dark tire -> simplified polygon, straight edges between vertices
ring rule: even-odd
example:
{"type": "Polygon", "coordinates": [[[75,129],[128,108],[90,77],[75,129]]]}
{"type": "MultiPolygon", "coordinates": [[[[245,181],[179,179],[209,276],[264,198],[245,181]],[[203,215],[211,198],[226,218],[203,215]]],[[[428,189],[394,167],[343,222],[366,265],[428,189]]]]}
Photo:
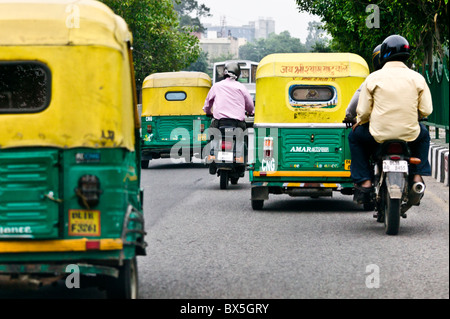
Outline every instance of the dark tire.
{"type": "Polygon", "coordinates": [[[371,202],[367,203],[364,203],[363,206],[364,211],[374,211],[375,209],[375,203],[371,202]]]}
{"type": "Polygon", "coordinates": [[[149,162],[149,160],[141,160],[141,168],[144,169],[148,168],[149,162]]]}
{"type": "Polygon", "coordinates": [[[264,205],[264,200],[253,200],[251,201],[252,205],[252,209],[255,210],[262,210],[264,205]]]}
{"type": "Polygon", "coordinates": [[[138,278],[138,273],[136,257],[129,260],[124,260],[123,266],[119,267],[119,277],[110,279],[108,284],[107,291],[107,295],[108,299],[138,299],[138,289],[139,285],[138,278]]]}
{"type": "Polygon", "coordinates": [[[399,231],[400,224],[401,210],[401,199],[391,199],[388,193],[386,197],[385,208],[385,216],[384,221],[385,229],[385,233],[389,235],[397,235],[399,231]]]}
{"type": "Polygon", "coordinates": [[[238,184],[239,177],[233,177],[235,178],[230,178],[230,181],[232,185],[234,185],[238,184]]]}
{"type": "Polygon", "coordinates": [[[229,181],[228,171],[221,171],[220,174],[220,189],[226,189],[228,185],[229,181]]]}

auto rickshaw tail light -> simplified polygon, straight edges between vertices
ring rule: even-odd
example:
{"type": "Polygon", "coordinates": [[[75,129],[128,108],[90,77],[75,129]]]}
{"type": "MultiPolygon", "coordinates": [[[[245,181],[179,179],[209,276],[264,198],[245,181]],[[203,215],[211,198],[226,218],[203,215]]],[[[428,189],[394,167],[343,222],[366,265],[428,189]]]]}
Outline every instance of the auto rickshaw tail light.
{"type": "Polygon", "coordinates": [[[201,124],[200,127],[200,132],[203,133],[205,129],[205,125],[203,124],[201,124]]]}
{"type": "Polygon", "coordinates": [[[86,250],[99,250],[100,248],[100,241],[96,240],[95,241],[89,240],[87,241],[86,242],[86,250]]]}
{"type": "Polygon", "coordinates": [[[273,153],[273,137],[265,137],[264,140],[264,148],[263,146],[264,153],[264,157],[272,157],[273,153]]]}
{"type": "Polygon", "coordinates": [[[147,126],[147,133],[151,134],[152,132],[152,126],[153,125],[149,124],[147,126]]]}

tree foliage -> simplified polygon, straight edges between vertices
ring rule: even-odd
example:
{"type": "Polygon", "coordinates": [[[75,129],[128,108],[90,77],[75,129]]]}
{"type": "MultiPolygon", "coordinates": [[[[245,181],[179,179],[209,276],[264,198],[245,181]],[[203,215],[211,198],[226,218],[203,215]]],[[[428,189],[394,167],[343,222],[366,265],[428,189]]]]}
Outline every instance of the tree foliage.
{"type": "Polygon", "coordinates": [[[291,37],[289,31],[284,31],[277,35],[273,33],[269,35],[268,39],[258,39],[252,42],[247,43],[239,48],[239,57],[242,59],[253,60],[251,61],[259,62],[264,56],[275,53],[298,53],[307,51],[305,45],[301,43],[300,39],[291,37]]]}
{"type": "Polygon", "coordinates": [[[205,29],[201,23],[200,20],[201,17],[207,17],[211,16],[210,12],[210,8],[207,7],[203,4],[199,5],[197,0],[174,0],[174,9],[178,12],[180,19],[180,26],[187,26],[194,27],[195,31],[204,33],[205,29]]]}
{"type": "Polygon", "coordinates": [[[329,47],[330,43],[330,39],[326,36],[326,32],[323,28],[323,24],[319,22],[315,21],[309,21],[308,24],[308,35],[305,42],[305,46],[307,51],[316,52],[331,52],[331,48],[329,47]]]}
{"type": "Polygon", "coordinates": [[[125,19],[133,35],[134,61],[136,76],[136,84],[139,89],[146,76],[152,73],[161,72],[178,71],[188,66],[197,59],[200,53],[199,41],[198,38],[191,34],[193,28],[180,26],[178,13],[174,9],[174,5],[172,0],[100,0],[107,5],[117,14],[125,19]]]}
{"type": "Polygon", "coordinates": [[[206,73],[210,76],[208,68],[209,65],[208,60],[208,53],[204,51],[201,51],[199,56],[197,60],[191,64],[191,65],[184,69],[186,71],[194,71],[206,73]]]}
{"type": "Polygon", "coordinates": [[[337,51],[346,51],[360,54],[370,63],[373,49],[391,34],[398,34],[404,36],[413,48],[411,62],[418,66],[430,63],[433,55],[442,58],[445,45],[448,49],[449,38],[447,0],[411,0],[403,1],[397,0],[369,1],[365,2],[359,1],[335,0],[296,0],[299,10],[305,12],[319,16],[324,24],[324,28],[332,37],[332,50],[337,51]],[[379,10],[379,27],[369,27],[372,19],[372,15],[377,13],[367,5],[376,5],[379,10]]]}

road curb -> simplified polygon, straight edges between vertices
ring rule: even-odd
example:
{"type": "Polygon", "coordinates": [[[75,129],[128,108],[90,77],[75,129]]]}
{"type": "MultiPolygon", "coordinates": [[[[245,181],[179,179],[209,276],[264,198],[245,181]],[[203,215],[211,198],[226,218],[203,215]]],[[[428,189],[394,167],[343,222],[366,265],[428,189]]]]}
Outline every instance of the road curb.
{"type": "Polygon", "coordinates": [[[432,169],[432,177],[435,178],[439,182],[444,183],[445,186],[449,186],[448,167],[448,157],[449,151],[448,146],[436,144],[434,143],[430,143],[430,146],[428,158],[432,169]]]}

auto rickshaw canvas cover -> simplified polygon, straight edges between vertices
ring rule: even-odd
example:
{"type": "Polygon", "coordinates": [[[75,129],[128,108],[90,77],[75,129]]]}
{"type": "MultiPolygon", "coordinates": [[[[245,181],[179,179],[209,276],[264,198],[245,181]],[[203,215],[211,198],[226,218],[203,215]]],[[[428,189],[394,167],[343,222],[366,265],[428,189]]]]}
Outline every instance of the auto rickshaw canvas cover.
{"type": "Polygon", "coordinates": [[[128,82],[122,80],[130,77],[127,43],[131,42],[132,36],[125,23],[120,17],[111,15],[102,4],[90,1],[76,1],[77,10],[83,13],[77,20],[72,20],[67,9],[74,1],[59,1],[35,2],[29,1],[15,3],[4,3],[0,12],[0,61],[34,61],[38,60],[47,66],[51,74],[51,96],[49,105],[39,112],[2,114],[0,121],[2,132],[0,136],[0,148],[28,146],[47,146],[64,148],[85,147],[123,147],[133,151],[135,147],[135,138],[134,129],[140,126],[137,109],[131,104],[133,93],[128,82]]]}
{"type": "Polygon", "coordinates": [[[268,55],[260,61],[257,72],[257,87],[255,119],[255,125],[273,123],[341,123],[345,116],[345,110],[353,95],[369,73],[368,65],[362,57],[351,53],[314,53],[303,54],[276,54],[268,55]],[[289,87],[295,85],[332,86],[337,89],[336,102],[332,107],[324,105],[303,105],[290,101],[289,87]]]}
{"type": "Polygon", "coordinates": [[[162,72],[149,75],[144,81],[142,86],[143,92],[142,94],[143,102],[142,116],[166,116],[189,115],[205,115],[202,109],[204,104],[205,99],[211,87],[211,79],[207,74],[200,72],[195,72],[182,71],[178,72],[162,72]],[[167,92],[179,92],[185,92],[186,96],[185,100],[172,102],[167,100],[165,96],[167,92]]]}

